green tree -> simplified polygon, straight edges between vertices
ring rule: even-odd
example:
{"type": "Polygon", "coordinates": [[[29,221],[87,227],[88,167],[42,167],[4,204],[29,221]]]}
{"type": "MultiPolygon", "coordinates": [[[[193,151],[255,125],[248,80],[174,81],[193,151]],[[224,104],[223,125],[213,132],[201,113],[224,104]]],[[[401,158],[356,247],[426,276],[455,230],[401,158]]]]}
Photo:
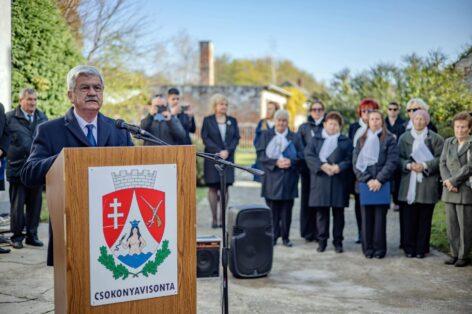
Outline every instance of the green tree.
{"type": "Polygon", "coordinates": [[[18,92],[23,88],[29,86],[34,87],[38,92],[38,105],[48,116],[53,117],[63,114],[70,104],[67,98],[66,75],[71,68],[84,61],[73,37],[54,1],[50,0],[37,1],[15,0],[12,3],[12,82],[13,102],[17,104],[19,99],[18,92]]]}
{"type": "Polygon", "coordinates": [[[287,102],[285,106],[285,108],[290,114],[290,119],[289,124],[292,128],[294,127],[295,117],[299,115],[306,115],[306,109],[304,105],[306,103],[307,99],[303,92],[301,92],[298,88],[294,87],[289,87],[285,89],[292,94],[291,95],[287,102]]]}

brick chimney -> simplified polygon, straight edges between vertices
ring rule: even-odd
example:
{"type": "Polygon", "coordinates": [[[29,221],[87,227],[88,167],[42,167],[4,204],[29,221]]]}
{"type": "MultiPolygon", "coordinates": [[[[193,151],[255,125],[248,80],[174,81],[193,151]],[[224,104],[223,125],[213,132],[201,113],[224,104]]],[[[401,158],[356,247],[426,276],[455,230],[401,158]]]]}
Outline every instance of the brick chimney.
{"type": "Polygon", "coordinates": [[[214,68],[213,49],[213,45],[211,41],[201,41],[200,44],[200,84],[203,85],[210,85],[210,86],[214,85],[214,68]]]}

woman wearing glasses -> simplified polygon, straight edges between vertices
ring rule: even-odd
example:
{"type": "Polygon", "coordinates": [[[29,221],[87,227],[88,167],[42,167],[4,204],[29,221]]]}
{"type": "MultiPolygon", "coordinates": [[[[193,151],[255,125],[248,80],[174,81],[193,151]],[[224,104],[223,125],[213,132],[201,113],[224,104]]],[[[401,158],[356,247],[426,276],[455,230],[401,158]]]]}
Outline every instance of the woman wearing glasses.
{"type": "MultiPolygon", "coordinates": [[[[357,114],[359,118],[358,122],[353,123],[349,126],[349,130],[348,135],[351,140],[354,148],[355,147],[359,139],[367,130],[368,116],[371,111],[379,110],[379,105],[374,99],[362,99],[357,109],[357,114]]],[[[355,199],[355,210],[356,220],[358,228],[358,238],[356,243],[361,244],[361,227],[362,223],[360,205],[359,194],[355,191],[354,187],[355,179],[354,173],[351,172],[352,181],[350,185],[352,187],[350,193],[354,195],[355,199]]]]}
{"type": "Polygon", "coordinates": [[[301,146],[301,154],[302,160],[300,164],[301,184],[300,216],[300,232],[302,237],[309,242],[317,240],[316,212],[314,207],[309,207],[310,187],[310,172],[305,161],[303,152],[306,147],[314,136],[321,134],[323,127],[325,107],[321,100],[315,100],[310,106],[307,122],[303,123],[299,128],[297,133],[301,146]]]}
{"type": "MultiPolygon", "coordinates": [[[[414,112],[420,109],[422,109],[428,112],[429,111],[429,107],[426,103],[425,101],[420,98],[414,98],[409,100],[407,104],[406,109],[409,118],[408,122],[407,120],[404,125],[406,130],[408,130],[412,129],[413,125],[412,118],[414,112]]],[[[434,132],[437,133],[437,129],[434,124],[430,122],[427,127],[434,132]]]]}

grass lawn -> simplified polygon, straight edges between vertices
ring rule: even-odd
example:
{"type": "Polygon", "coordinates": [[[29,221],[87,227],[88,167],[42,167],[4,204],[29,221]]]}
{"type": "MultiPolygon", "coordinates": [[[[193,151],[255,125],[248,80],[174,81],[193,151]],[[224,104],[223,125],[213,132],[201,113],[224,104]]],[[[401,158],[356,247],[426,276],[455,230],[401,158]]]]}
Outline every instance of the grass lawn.
{"type": "Polygon", "coordinates": [[[250,149],[246,149],[242,150],[243,149],[238,149],[235,154],[235,162],[238,164],[245,166],[251,166],[255,161],[256,157],[256,153],[254,149],[250,149]]]}
{"type": "Polygon", "coordinates": [[[446,222],[445,207],[443,202],[438,202],[435,208],[433,217],[430,243],[432,246],[445,253],[449,253],[449,246],[447,237],[446,226],[446,222]]]}
{"type": "MultiPolygon", "coordinates": [[[[43,193],[43,197],[41,214],[40,219],[41,222],[47,222],[49,218],[49,213],[46,200],[46,195],[47,194],[43,193]]],[[[205,187],[197,187],[196,192],[196,205],[202,199],[206,197],[207,193],[207,188],[205,187]]]]}

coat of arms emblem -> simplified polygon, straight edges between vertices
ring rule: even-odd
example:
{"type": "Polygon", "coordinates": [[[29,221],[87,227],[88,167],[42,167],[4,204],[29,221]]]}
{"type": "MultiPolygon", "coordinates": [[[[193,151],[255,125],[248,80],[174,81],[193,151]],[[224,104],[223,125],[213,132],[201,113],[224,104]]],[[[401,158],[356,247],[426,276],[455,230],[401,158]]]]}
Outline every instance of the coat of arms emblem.
{"type": "Polygon", "coordinates": [[[145,276],[156,275],[158,266],[170,255],[169,244],[163,237],[166,225],[166,197],[165,192],[153,188],[158,173],[154,171],[134,169],[130,171],[123,170],[111,173],[115,190],[102,196],[102,230],[106,245],[101,246],[98,261],[112,273],[114,279],[125,279],[131,276],[137,277],[141,275],[145,276]]]}

